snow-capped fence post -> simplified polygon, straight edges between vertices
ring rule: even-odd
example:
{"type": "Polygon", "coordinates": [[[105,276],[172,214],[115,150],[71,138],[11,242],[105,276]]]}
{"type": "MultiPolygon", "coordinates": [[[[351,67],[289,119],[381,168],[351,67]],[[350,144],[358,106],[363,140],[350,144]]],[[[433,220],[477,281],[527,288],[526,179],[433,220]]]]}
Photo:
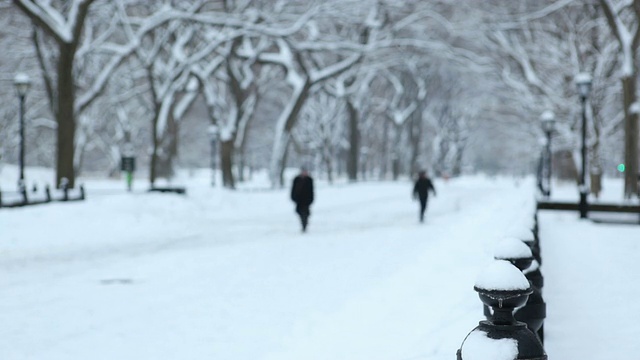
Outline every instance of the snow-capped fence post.
{"type": "Polygon", "coordinates": [[[86,199],[86,192],[83,185],[79,185],[79,193],[77,197],[70,196],[69,191],[68,182],[65,182],[63,177],[61,184],[62,197],[52,197],[50,186],[46,185],[44,189],[44,197],[38,194],[27,195],[34,189],[37,191],[35,185],[31,190],[21,186],[16,194],[21,195],[18,199],[13,201],[3,202],[2,195],[0,192],[0,208],[12,208],[44,204],[54,201],[61,201],[66,202],[77,201],[86,199]]]}
{"type": "Polygon", "coordinates": [[[18,183],[19,191],[22,196],[22,204],[26,205],[27,203],[28,205],[28,199],[27,188],[25,183],[24,180],[20,179],[18,183]]]}
{"type": "Polygon", "coordinates": [[[69,182],[67,178],[63,177],[60,181],[60,186],[63,192],[63,196],[62,201],[68,201],[68,186],[69,182]]]}
{"type": "MultiPolygon", "coordinates": [[[[533,293],[529,297],[525,306],[516,309],[514,315],[516,320],[525,322],[530,330],[538,335],[541,342],[543,342],[543,323],[546,316],[546,305],[542,296],[541,289],[535,286],[531,280],[527,278],[532,286],[533,293]]],[[[499,242],[494,253],[495,260],[504,260],[509,262],[524,273],[527,269],[531,267],[534,260],[531,250],[524,242],[516,238],[506,238],[499,242]]]]}
{"type": "Polygon", "coordinates": [[[530,284],[521,271],[507,261],[496,260],[484,271],[479,276],[474,287],[483,303],[492,308],[493,315],[491,320],[483,321],[466,336],[457,352],[457,360],[485,359],[500,360],[547,360],[547,356],[540,341],[535,334],[528,329],[525,323],[516,321],[512,310],[525,304],[529,296],[533,291],[530,284]]]}
{"type": "Polygon", "coordinates": [[[539,239],[534,229],[536,229],[535,220],[530,223],[517,224],[513,226],[507,231],[505,235],[509,237],[514,237],[522,241],[530,247],[533,256],[536,261],[540,264],[542,263],[541,254],[540,244],[539,239]]]}
{"type": "Polygon", "coordinates": [[[542,291],[544,283],[544,279],[542,274],[540,270],[540,266],[538,262],[534,259],[530,267],[523,271],[527,279],[531,282],[533,286],[542,291]]]}
{"type": "Polygon", "coordinates": [[[540,265],[542,262],[540,245],[538,221],[537,220],[537,212],[534,212],[533,216],[524,218],[518,223],[513,226],[507,231],[506,236],[518,238],[530,247],[534,260],[531,266],[524,271],[525,276],[530,280],[535,287],[541,290],[543,286],[543,276],[540,270],[540,265]]]}

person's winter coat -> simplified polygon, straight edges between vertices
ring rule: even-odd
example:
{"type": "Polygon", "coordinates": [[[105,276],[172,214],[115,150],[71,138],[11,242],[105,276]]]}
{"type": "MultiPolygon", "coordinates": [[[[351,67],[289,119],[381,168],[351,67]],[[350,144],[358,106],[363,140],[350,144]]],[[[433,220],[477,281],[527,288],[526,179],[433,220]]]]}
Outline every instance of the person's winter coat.
{"type": "Polygon", "coordinates": [[[313,180],[310,176],[298,175],[294,179],[291,191],[291,199],[297,204],[303,206],[308,206],[312,204],[314,200],[313,180]]]}
{"type": "Polygon", "coordinates": [[[430,190],[435,196],[436,192],[432,182],[429,178],[425,177],[421,177],[415,182],[413,193],[419,197],[419,198],[424,199],[428,198],[430,190]]]}

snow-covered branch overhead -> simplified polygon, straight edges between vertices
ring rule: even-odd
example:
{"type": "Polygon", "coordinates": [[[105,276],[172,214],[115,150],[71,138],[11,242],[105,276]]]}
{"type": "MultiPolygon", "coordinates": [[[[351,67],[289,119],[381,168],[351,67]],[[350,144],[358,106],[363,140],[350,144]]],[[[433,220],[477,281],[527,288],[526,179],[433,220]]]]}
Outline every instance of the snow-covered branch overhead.
{"type": "MultiPolygon", "coordinates": [[[[61,13],[51,6],[49,1],[33,0],[14,0],[14,3],[18,6],[35,21],[41,24],[48,34],[52,36],[57,40],[64,43],[71,43],[73,40],[73,26],[76,20],[70,18],[68,22],[61,13]]],[[[75,10],[73,15],[77,15],[77,9],[80,3],[84,3],[92,0],[74,0],[72,6],[75,10]]]]}
{"type": "Polygon", "coordinates": [[[362,59],[362,54],[354,54],[348,58],[319,70],[313,70],[310,75],[312,83],[316,83],[324,80],[330,77],[335,76],[353,66],[362,59]]]}
{"type": "Polygon", "coordinates": [[[620,13],[626,6],[624,2],[620,2],[617,7],[611,0],[600,0],[603,10],[611,29],[619,42],[622,54],[621,58],[623,64],[621,69],[623,77],[631,77],[634,73],[634,51],[636,51],[634,47],[640,40],[640,25],[636,25],[637,28],[634,36],[625,24],[620,13]]]}

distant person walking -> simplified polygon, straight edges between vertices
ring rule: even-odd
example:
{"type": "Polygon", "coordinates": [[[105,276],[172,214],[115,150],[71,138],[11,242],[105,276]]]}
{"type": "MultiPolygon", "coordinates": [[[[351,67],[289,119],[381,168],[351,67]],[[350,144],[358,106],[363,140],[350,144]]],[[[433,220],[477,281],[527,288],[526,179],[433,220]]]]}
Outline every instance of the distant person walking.
{"type": "Polygon", "coordinates": [[[420,202],[420,222],[424,222],[424,216],[427,205],[428,200],[429,192],[432,192],[435,197],[436,195],[436,191],[431,180],[427,175],[426,171],[420,171],[418,174],[418,178],[415,183],[413,190],[414,199],[417,198],[420,202]]]}
{"type": "Polygon", "coordinates": [[[296,205],[296,212],[300,218],[302,226],[302,231],[305,232],[307,227],[310,214],[310,206],[314,200],[314,191],[313,180],[306,168],[301,168],[301,173],[294,178],[291,191],[291,199],[296,205]]]}

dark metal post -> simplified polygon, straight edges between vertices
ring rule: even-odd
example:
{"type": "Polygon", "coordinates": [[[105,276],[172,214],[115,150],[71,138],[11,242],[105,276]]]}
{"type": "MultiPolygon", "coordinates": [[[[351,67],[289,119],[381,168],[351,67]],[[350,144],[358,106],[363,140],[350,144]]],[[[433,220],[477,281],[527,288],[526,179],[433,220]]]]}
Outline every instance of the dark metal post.
{"type": "MultiPolygon", "coordinates": [[[[19,130],[20,140],[19,163],[20,172],[19,177],[18,186],[26,186],[24,179],[25,137],[24,125],[25,111],[25,101],[26,95],[30,86],[30,81],[29,76],[23,73],[17,73],[14,79],[14,85],[20,102],[19,109],[19,130]]],[[[26,204],[26,194],[24,197],[24,201],[26,204]]]]}
{"type": "MultiPolygon", "coordinates": [[[[540,183],[540,189],[544,198],[548,198],[550,193],[549,190],[550,185],[549,182],[550,178],[549,177],[549,151],[550,153],[549,144],[549,138],[547,135],[547,141],[544,149],[541,163],[540,183]]],[[[549,134],[546,131],[545,134],[549,134]]]]}
{"type": "MultiPolygon", "coordinates": [[[[494,255],[495,260],[504,260],[509,262],[521,271],[530,282],[533,292],[529,297],[525,305],[515,310],[514,315],[516,320],[526,323],[528,328],[537,335],[542,343],[542,333],[543,323],[546,316],[546,305],[542,297],[541,290],[533,285],[533,283],[527,276],[525,271],[532,267],[534,259],[533,254],[528,245],[519,239],[514,237],[508,237],[503,239],[496,249],[494,255]]],[[[485,315],[491,314],[485,305],[485,315]]]]}
{"type": "Polygon", "coordinates": [[[586,159],[587,155],[586,142],[587,129],[586,108],[587,99],[591,90],[592,78],[590,74],[586,73],[580,73],[576,75],[576,83],[580,97],[582,106],[582,129],[581,136],[582,140],[581,149],[581,168],[579,189],[580,197],[579,207],[580,218],[587,218],[588,206],[587,202],[586,171],[587,163],[586,159]]]}
{"type": "Polygon", "coordinates": [[[582,114],[581,155],[581,173],[579,189],[580,193],[580,201],[579,206],[580,218],[587,218],[588,207],[587,200],[586,177],[586,159],[587,155],[586,142],[587,129],[586,108],[586,103],[587,97],[582,95],[581,96],[582,110],[582,114]]]}
{"type": "Polygon", "coordinates": [[[547,170],[546,177],[547,183],[547,187],[545,191],[545,193],[546,197],[550,197],[551,193],[551,180],[552,164],[551,141],[551,131],[547,131],[546,133],[547,139],[546,147],[547,159],[547,164],[546,162],[547,170]]]}
{"type": "Polygon", "coordinates": [[[542,113],[540,117],[541,121],[542,129],[546,136],[546,144],[544,152],[543,159],[541,166],[541,172],[539,181],[542,193],[547,199],[550,195],[551,191],[551,160],[552,156],[551,151],[551,137],[555,127],[555,115],[550,109],[542,113]]]}
{"type": "Polygon", "coordinates": [[[515,320],[513,313],[514,309],[519,308],[526,304],[529,296],[533,291],[529,282],[517,268],[505,261],[496,261],[488,271],[480,276],[474,288],[478,293],[481,300],[485,305],[492,308],[491,315],[491,320],[483,321],[467,335],[457,353],[457,360],[484,358],[491,358],[487,354],[503,352],[505,343],[509,343],[510,351],[514,351],[507,358],[517,360],[548,360],[542,344],[536,335],[528,329],[526,324],[515,320]],[[500,273],[506,272],[513,281],[508,285],[498,280],[505,278],[500,273]],[[486,342],[487,338],[500,341],[486,342]]]}

